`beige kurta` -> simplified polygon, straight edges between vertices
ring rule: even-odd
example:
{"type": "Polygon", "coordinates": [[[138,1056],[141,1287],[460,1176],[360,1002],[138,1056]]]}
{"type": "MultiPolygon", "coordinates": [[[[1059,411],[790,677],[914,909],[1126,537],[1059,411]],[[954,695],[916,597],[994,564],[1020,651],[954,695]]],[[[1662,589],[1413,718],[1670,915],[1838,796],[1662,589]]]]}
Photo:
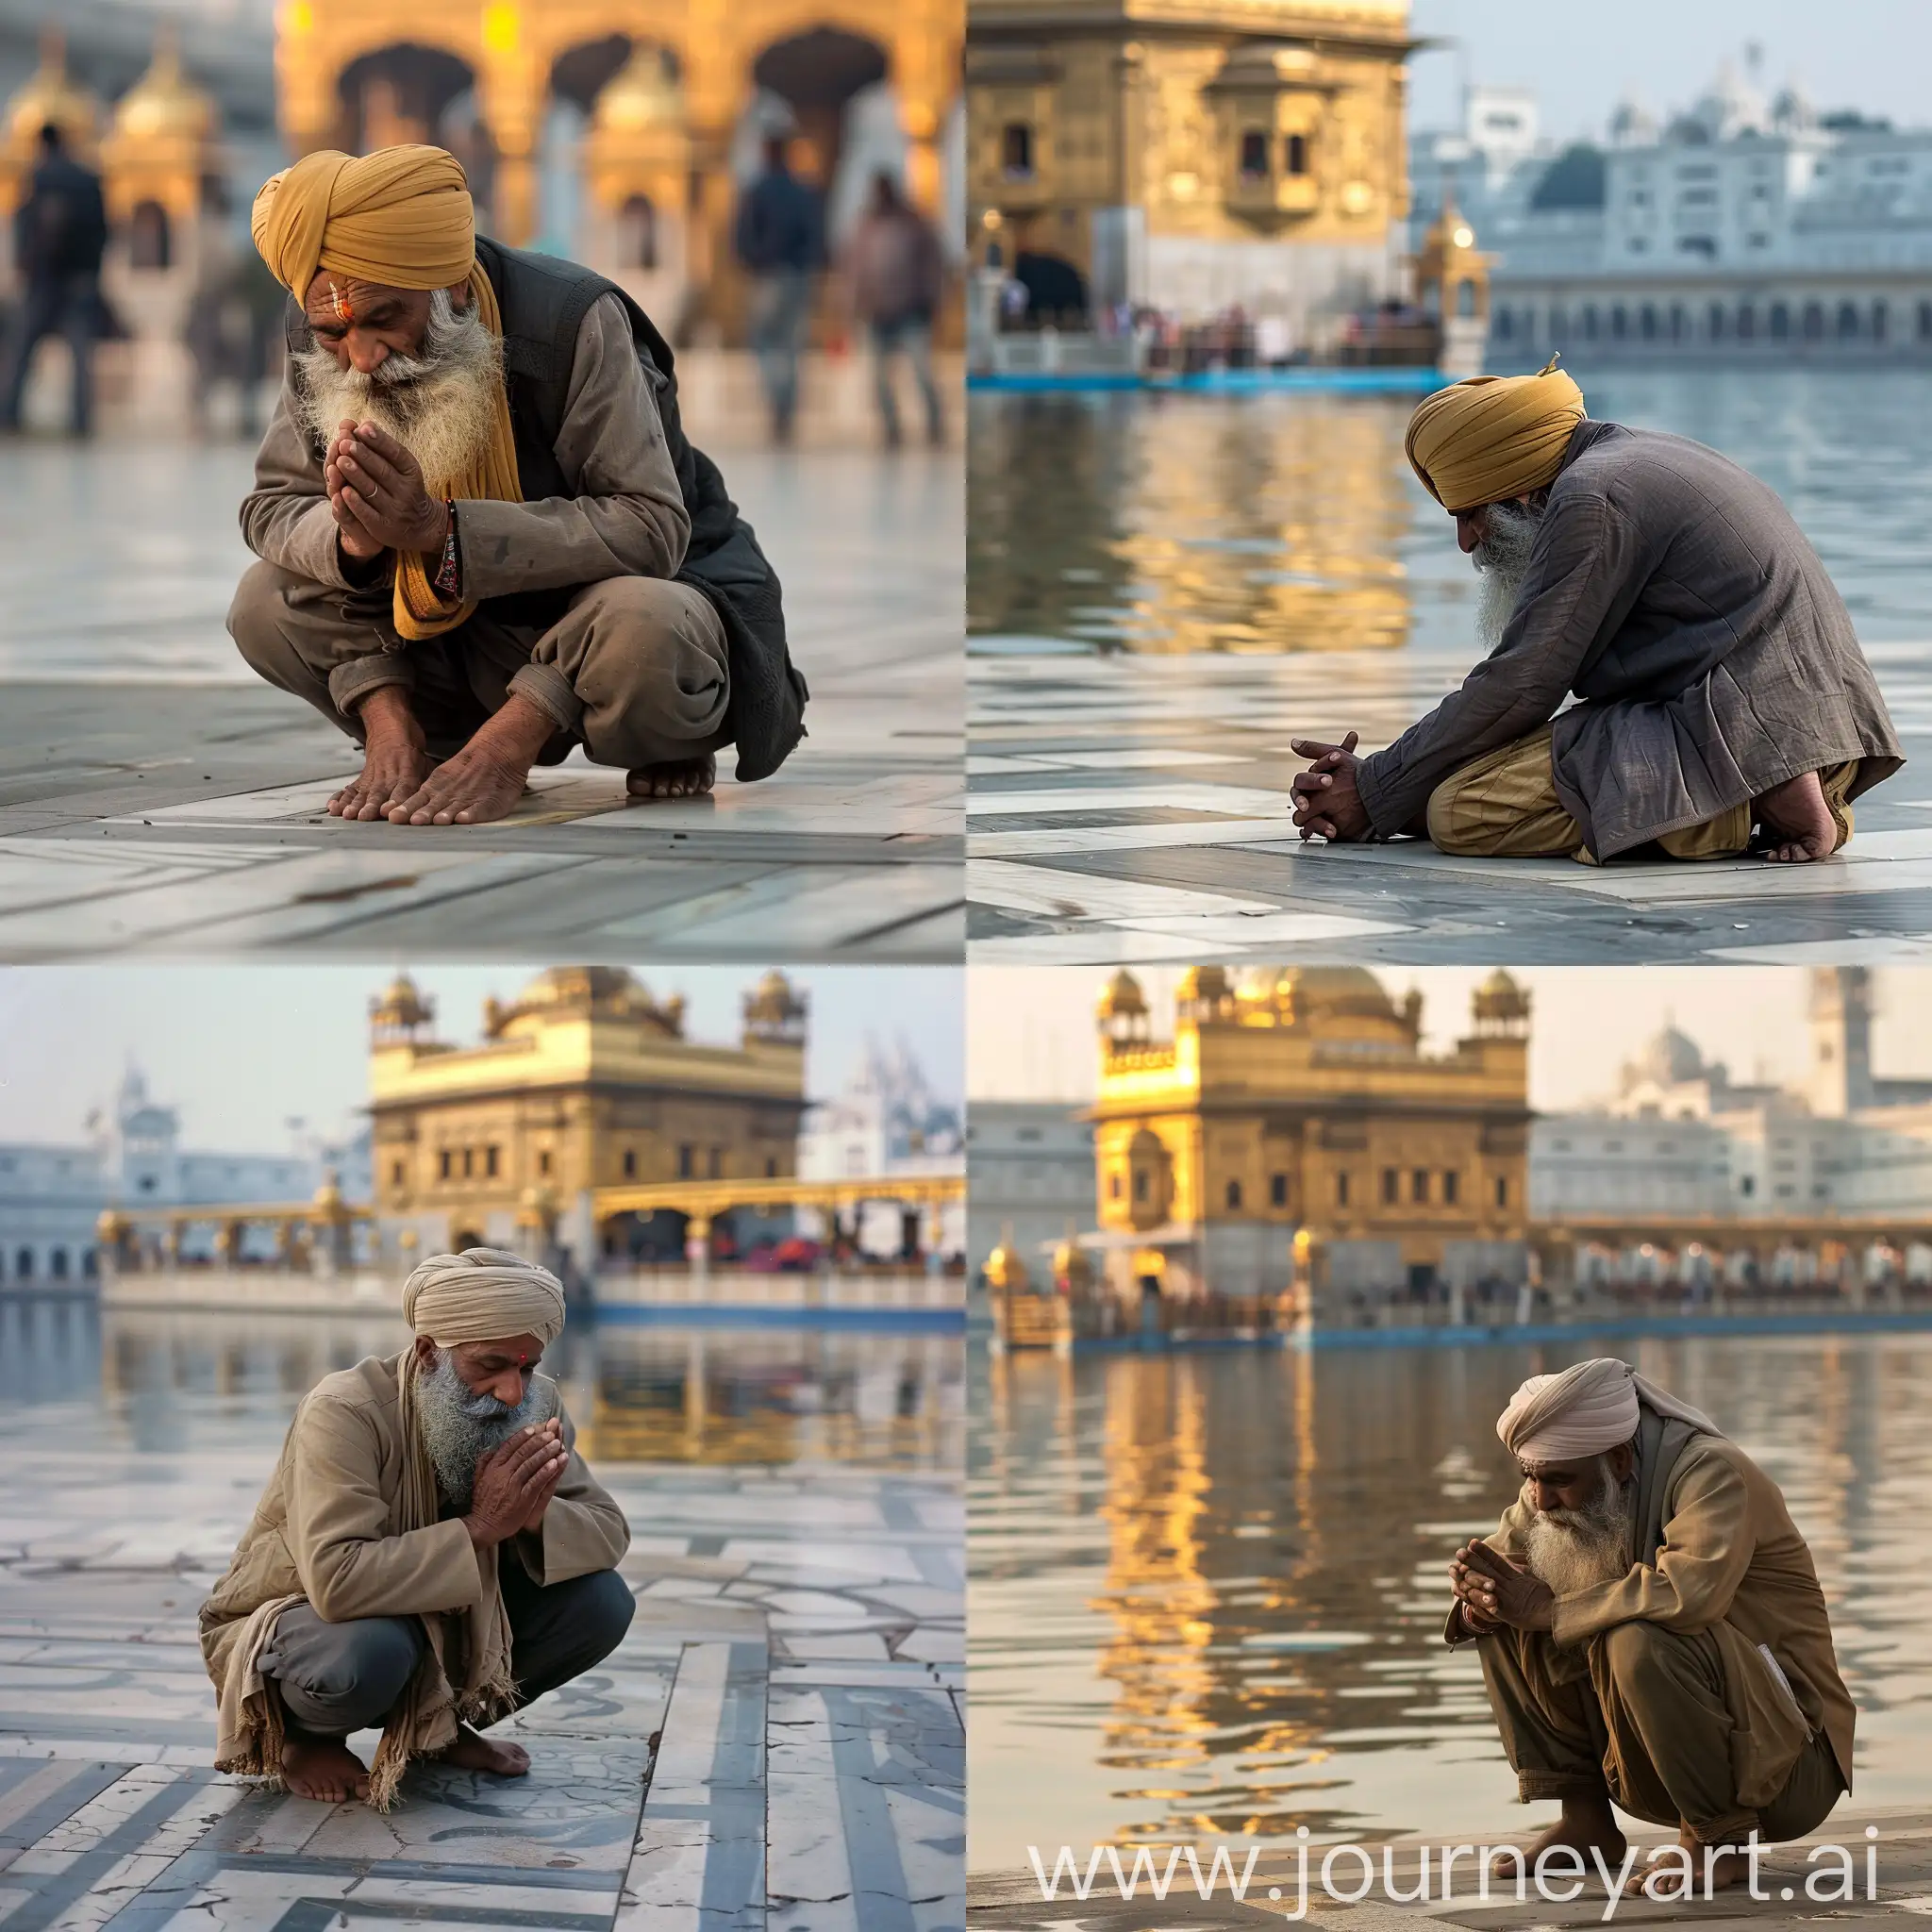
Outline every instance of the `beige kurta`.
{"type": "MultiPolygon", "coordinates": [[[[398,1533],[395,1519],[405,1460],[398,1414],[398,1375],[409,1351],[391,1358],[369,1357],[319,1382],[300,1403],[276,1466],[225,1575],[200,1610],[201,1646],[221,1707],[217,1768],[274,1776],[278,1771],[279,1720],[255,1667],[282,1609],[304,1598],[325,1623],[383,1616],[421,1616],[430,1641],[408,1697],[410,1732],[391,1757],[396,1772],[408,1752],[439,1750],[453,1738],[458,1716],[487,1723],[503,1714],[504,1699],[480,1668],[500,1607],[494,1549],[475,1548],[462,1521],[453,1518],[398,1533]]],[[[558,1399],[569,1460],[538,1532],[518,1534],[511,1546],[540,1586],[614,1567],[629,1544],[625,1519],[575,1450],[575,1432],[558,1399]]]]}
{"type": "MultiPolygon", "coordinates": [[[[1557,1598],[1552,1637],[1560,1648],[1584,1647],[1618,1624],[1641,1619],[1683,1633],[1711,1630],[1723,1651],[1740,1802],[1748,1807],[1765,1805],[1780,1790],[1807,1740],[1807,1726],[1825,1732],[1847,1791],[1851,1789],[1856,1708],[1838,1670],[1824,1599],[1810,1555],[1775,1484],[1731,1441],[1697,1433],[1685,1444],[1667,1478],[1662,1506],[1663,1540],[1653,1565],[1636,1564],[1621,1578],[1557,1598]],[[1800,1725],[1757,1650],[1767,1645],[1790,1684],[1804,1716],[1800,1725]]],[[[1519,1497],[1486,1542],[1504,1556],[1521,1560],[1533,1507],[1519,1497]]],[[[1445,1630],[1452,1642],[1464,1641],[1454,1605],[1445,1630]]]]}

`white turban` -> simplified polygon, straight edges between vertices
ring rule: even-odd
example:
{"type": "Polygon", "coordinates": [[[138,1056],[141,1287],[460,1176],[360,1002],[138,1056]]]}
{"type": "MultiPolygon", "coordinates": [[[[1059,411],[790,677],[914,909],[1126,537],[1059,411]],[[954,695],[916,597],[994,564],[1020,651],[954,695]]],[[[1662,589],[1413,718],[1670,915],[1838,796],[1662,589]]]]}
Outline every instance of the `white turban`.
{"type": "Polygon", "coordinates": [[[1523,1383],[1497,1422],[1497,1437],[1519,1461],[1532,1465],[1560,1463],[1595,1457],[1630,1441],[1638,1431],[1641,1404],[1716,1437],[1724,1433],[1709,1417],[1653,1384],[1622,1360],[1603,1357],[1587,1359],[1559,1374],[1533,1376],[1523,1383]]]}
{"type": "Polygon", "coordinates": [[[565,1323],[565,1300],[561,1284],[549,1271],[511,1252],[480,1247],[425,1257],[411,1274],[403,1290],[403,1315],[417,1334],[426,1336],[439,1346],[535,1334],[547,1346],[560,1332],[565,1323]]]}

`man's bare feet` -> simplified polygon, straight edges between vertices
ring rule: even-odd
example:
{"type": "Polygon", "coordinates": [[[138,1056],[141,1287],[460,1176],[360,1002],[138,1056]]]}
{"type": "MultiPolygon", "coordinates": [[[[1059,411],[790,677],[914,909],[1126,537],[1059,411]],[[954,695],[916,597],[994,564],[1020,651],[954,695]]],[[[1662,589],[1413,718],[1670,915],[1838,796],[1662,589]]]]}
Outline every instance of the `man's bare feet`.
{"type": "Polygon", "coordinates": [[[558,728],[553,721],[521,694],[512,692],[502,708],[486,721],[460,750],[429,772],[414,792],[387,810],[391,823],[422,825],[473,824],[492,822],[508,815],[522,797],[532,763],[558,728]]]}
{"type": "Polygon", "coordinates": [[[309,1738],[290,1731],[285,1738],[282,1760],[282,1774],[285,1787],[295,1795],[332,1804],[368,1796],[369,1786],[368,1770],[341,1739],[309,1738]]]}
{"type": "Polygon", "coordinates": [[[1810,862],[1830,857],[1837,846],[1837,824],[1826,803],[1818,773],[1800,774],[1755,799],[1754,812],[1769,838],[1763,856],[1775,862],[1810,862]]]}
{"type": "MultiPolygon", "coordinates": [[[[1701,1898],[1707,1894],[1707,1864],[1708,1871],[1707,1890],[1712,1893],[1746,1884],[1751,1874],[1744,1842],[1702,1845],[1689,1825],[1680,1825],[1679,1845],[1691,1858],[1693,1894],[1701,1898]]],[[[1660,1883],[1659,1890],[1651,1894],[1670,1901],[1681,1895],[1680,1870],[1674,1863],[1669,1870],[1654,1874],[1660,1883]]]]}
{"type": "Polygon", "coordinates": [[[461,1724],[455,1741],[439,1756],[440,1761],[460,1768],[505,1777],[527,1775],[530,1761],[526,1751],[516,1743],[484,1738],[467,1724],[461,1724]]]}
{"type": "Polygon", "coordinates": [[[364,767],[358,778],[328,800],[329,814],[370,822],[385,816],[390,807],[416,793],[433,769],[422,730],[403,687],[391,685],[373,689],[357,708],[365,738],[364,767]]]}
{"type": "Polygon", "coordinates": [[[1538,1855],[1557,1845],[1573,1848],[1588,1862],[1594,1848],[1613,1869],[1621,1864],[1628,1843],[1617,1824],[1613,1808],[1607,1799],[1563,1799],[1561,1818],[1539,1836],[1528,1848],[1524,1858],[1533,1872],[1538,1855]]]}
{"type": "Polygon", "coordinates": [[[629,772],[625,789],[631,800],[697,796],[711,792],[716,781],[716,758],[708,754],[691,760],[647,765],[629,772]]]}

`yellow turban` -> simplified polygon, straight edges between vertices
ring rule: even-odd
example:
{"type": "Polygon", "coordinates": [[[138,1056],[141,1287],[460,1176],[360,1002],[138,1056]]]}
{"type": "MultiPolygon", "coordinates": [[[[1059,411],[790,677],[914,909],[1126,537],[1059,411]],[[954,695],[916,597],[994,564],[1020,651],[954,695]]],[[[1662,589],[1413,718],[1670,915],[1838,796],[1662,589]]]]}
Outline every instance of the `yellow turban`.
{"type": "Polygon", "coordinates": [[[1555,359],[1536,375],[1513,377],[1480,376],[1456,383],[1425,398],[1411,417],[1405,446],[1409,461],[1429,493],[1453,513],[1527,494],[1553,482],[1574,430],[1586,414],[1583,397],[1573,377],[1556,367],[1555,359]]]}
{"type": "Polygon", "coordinates": [[[511,1252],[473,1247],[460,1253],[427,1257],[411,1274],[403,1290],[403,1315],[418,1335],[425,1335],[440,1347],[460,1342],[499,1340],[527,1334],[535,1335],[547,1346],[560,1333],[565,1322],[565,1300],[560,1283],[550,1272],[511,1252]]]}
{"type": "MultiPolygon", "coordinates": [[[[312,153],[266,181],[252,206],[251,233],[261,257],[277,280],[302,304],[317,273],[325,270],[359,281],[409,290],[431,290],[467,283],[484,325],[500,337],[501,322],[494,291],[475,258],[474,205],[460,163],[443,149],[423,145],[398,145],[358,158],[331,149],[312,153]]],[[[431,496],[522,502],[507,392],[498,398],[495,427],[488,447],[463,475],[425,478],[431,496]]],[[[475,603],[452,605],[436,593],[430,579],[441,559],[411,553],[398,558],[393,606],[397,629],[404,638],[423,639],[452,628],[469,616],[475,603]]]]}

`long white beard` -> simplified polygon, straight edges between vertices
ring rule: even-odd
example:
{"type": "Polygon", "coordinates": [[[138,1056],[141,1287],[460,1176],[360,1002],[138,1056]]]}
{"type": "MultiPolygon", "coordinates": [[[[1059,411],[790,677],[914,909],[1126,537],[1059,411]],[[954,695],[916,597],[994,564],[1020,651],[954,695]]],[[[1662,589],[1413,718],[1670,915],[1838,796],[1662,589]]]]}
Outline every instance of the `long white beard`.
{"type": "Polygon", "coordinates": [[[445,289],[431,293],[429,317],[416,356],[389,355],[370,375],[339,364],[332,351],[319,344],[294,355],[298,378],[293,387],[302,426],[324,447],[334,440],[343,421],[372,421],[411,450],[421,467],[431,498],[444,495],[490,444],[504,382],[502,341],[486,327],[475,305],[458,312],[445,289]]]}
{"type": "Polygon", "coordinates": [[[458,1510],[467,1510],[473,1497],[475,1469],[482,1456],[525,1427],[545,1422],[556,1413],[554,1384],[532,1374],[522,1402],[512,1407],[486,1394],[476,1395],[461,1380],[447,1350],[441,1350],[431,1371],[419,1374],[417,1391],[418,1414],[425,1446],[437,1472],[440,1490],[444,1500],[458,1510]]]}
{"type": "Polygon", "coordinates": [[[1495,649],[1516,607],[1541,521],[1541,513],[1505,501],[1489,507],[1486,538],[1471,558],[1480,578],[1475,622],[1477,640],[1487,651],[1495,649]]]}
{"type": "Polygon", "coordinates": [[[1624,1575],[1631,1566],[1630,1544],[1636,1497],[1635,1479],[1619,1485],[1605,1457],[1599,1460],[1600,1485],[1596,1497],[1585,1508],[1535,1514],[1525,1533],[1525,1558],[1531,1573],[1560,1597],[1624,1575]]]}

